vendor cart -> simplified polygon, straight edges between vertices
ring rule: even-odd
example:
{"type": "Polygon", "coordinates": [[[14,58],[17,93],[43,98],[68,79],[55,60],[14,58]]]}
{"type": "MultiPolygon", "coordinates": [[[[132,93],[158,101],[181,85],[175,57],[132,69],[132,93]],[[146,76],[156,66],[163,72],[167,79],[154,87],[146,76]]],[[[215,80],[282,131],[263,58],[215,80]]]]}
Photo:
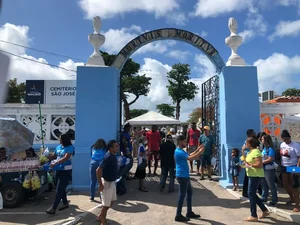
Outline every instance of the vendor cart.
{"type": "Polygon", "coordinates": [[[27,198],[33,197],[49,189],[47,172],[41,165],[39,158],[25,159],[17,159],[11,158],[8,156],[24,151],[32,146],[33,142],[34,134],[16,120],[12,118],[0,118],[0,147],[4,147],[8,154],[7,158],[0,160],[0,191],[2,195],[3,202],[3,206],[7,208],[13,208],[19,206],[27,198]],[[28,187],[24,187],[24,181],[33,174],[38,182],[38,185],[29,185],[28,187]]]}

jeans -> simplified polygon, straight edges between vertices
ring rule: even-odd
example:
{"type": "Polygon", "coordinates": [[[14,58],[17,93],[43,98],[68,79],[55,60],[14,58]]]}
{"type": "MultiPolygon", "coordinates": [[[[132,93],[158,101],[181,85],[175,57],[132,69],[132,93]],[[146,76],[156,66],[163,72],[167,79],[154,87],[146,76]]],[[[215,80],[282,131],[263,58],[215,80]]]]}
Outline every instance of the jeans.
{"type": "MultiPolygon", "coordinates": [[[[243,197],[247,197],[248,199],[248,193],[249,179],[246,173],[245,173],[243,185],[243,189],[242,194],[243,197]]],[[[262,189],[261,184],[259,184],[258,189],[259,194],[262,195],[262,189]]]]}
{"type": "Polygon", "coordinates": [[[177,210],[176,215],[179,216],[181,215],[182,211],[183,203],[186,195],[187,193],[187,214],[193,213],[192,212],[192,188],[190,180],[190,178],[177,177],[179,178],[177,178],[179,185],[179,194],[177,206],[177,210]]]}
{"type": "Polygon", "coordinates": [[[255,177],[249,177],[248,192],[249,199],[250,203],[250,208],[251,216],[257,218],[257,210],[256,205],[258,205],[260,209],[264,212],[268,210],[267,209],[264,204],[262,200],[262,199],[259,198],[256,193],[259,186],[264,179],[265,178],[255,177]]]}
{"type": "Polygon", "coordinates": [[[70,179],[71,175],[71,171],[69,170],[64,170],[60,171],[56,171],[57,185],[56,189],[57,187],[55,199],[52,209],[56,210],[58,206],[62,199],[64,205],[67,205],[68,203],[66,193],[66,187],[68,186],[70,179]]]}
{"type": "Polygon", "coordinates": [[[266,170],[264,171],[265,175],[265,179],[262,181],[263,191],[262,195],[262,199],[266,201],[268,200],[269,190],[271,190],[272,198],[271,202],[273,203],[277,203],[278,202],[277,189],[275,183],[276,172],[275,169],[271,169],[273,170],[266,170]]]}
{"type": "Polygon", "coordinates": [[[101,161],[98,161],[92,160],[90,164],[90,182],[91,180],[90,185],[90,197],[93,198],[95,197],[96,188],[97,180],[96,171],[99,166],[100,162],[101,161]]]}
{"type": "Polygon", "coordinates": [[[160,181],[160,184],[164,189],[168,175],[169,172],[170,178],[169,187],[169,191],[174,191],[175,175],[175,168],[173,167],[161,167],[162,173],[160,181]]]}

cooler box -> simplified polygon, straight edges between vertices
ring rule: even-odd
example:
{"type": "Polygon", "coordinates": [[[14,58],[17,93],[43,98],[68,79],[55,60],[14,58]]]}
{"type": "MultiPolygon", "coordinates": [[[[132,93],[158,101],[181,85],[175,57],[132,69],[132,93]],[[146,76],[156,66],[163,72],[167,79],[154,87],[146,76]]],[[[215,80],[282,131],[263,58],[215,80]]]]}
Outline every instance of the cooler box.
{"type": "Polygon", "coordinates": [[[286,170],[287,172],[294,173],[300,173],[300,167],[287,167],[286,170]]]}

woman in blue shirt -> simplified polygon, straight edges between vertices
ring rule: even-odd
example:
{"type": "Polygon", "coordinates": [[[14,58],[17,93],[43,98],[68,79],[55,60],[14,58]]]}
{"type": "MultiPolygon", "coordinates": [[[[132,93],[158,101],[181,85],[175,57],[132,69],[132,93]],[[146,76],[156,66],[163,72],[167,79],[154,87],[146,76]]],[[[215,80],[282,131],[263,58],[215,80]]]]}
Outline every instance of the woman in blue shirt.
{"type": "Polygon", "coordinates": [[[102,139],[98,139],[92,147],[91,145],[91,153],[90,172],[90,181],[91,179],[90,186],[90,200],[93,201],[95,196],[96,186],[97,182],[96,171],[103,159],[106,152],[106,142],[102,139]]]}
{"type": "Polygon", "coordinates": [[[74,147],[71,142],[70,136],[67,134],[62,134],[60,137],[60,144],[56,149],[53,155],[48,158],[51,160],[53,160],[50,166],[52,168],[57,171],[56,172],[56,178],[57,182],[56,189],[57,187],[55,200],[53,206],[46,211],[47,214],[55,214],[57,208],[61,201],[62,200],[63,201],[63,205],[59,209],[59,211],[63,210],[69,207],[69,206],[66,193],[66,188],[68,185],[71,178],[72,165],[71,158],[75,154],[75,150],[74,147]]]}
{"type": "Polygon", "coordinates": [[[274,163],[276,153],[274,149],[272,139],[270,135],[264,135],[261,140],[263,145],[265,146],[263,149],[262,153],[264,170],[265,178],[262,184],[263,188],[262,198],[266,203],[268,199],[269,189],[271,190],[272,199],[270,203],[269,202],[269,206],[276,206],[277,202],[278,202],[277,189],[275,183],[276,174],[275,161],[274,163]]]}

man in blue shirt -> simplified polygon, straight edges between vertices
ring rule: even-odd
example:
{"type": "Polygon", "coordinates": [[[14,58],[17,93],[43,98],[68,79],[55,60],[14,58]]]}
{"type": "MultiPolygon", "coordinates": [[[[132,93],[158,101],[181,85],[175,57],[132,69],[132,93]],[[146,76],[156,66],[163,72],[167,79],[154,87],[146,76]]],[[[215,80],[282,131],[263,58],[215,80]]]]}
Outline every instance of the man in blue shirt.
{"type": "Polygon", "coordinates": [[[179,185],[179,194],[177,206],[177,210],[176,214],[175,221],[180,222],[185,222],[190,220],[190,218],[198,218],[201,216],[196,214],[192,211],[192,188],[190,180],[188,161],[192,161],[200,157],[200,156],[204,151],[204,147],[201,145],[192,153],[190,155],[183,149],[187,147],[187,142],[184,136],[180,135],[177,139],[178,146],[175,151],[174,156],[176,164],[176,175],[179,185]],[[182,208],[184,200],[187,194],[187,213],[185,218],[182,214],[182,208]]]}
{"type": "Polygon", "coordinates": [[[107,224],[106,221],[107,212],[108,210],[111,206],[112,202],[117,200],[116,190],[116,186],[115,181],[117,180],[118,176],[118,163],[117,159],[116,154],[118,151],[118,143],[114,140],[110,140],[107,145],[108,151],[105,155],[103,160],[100,164],[97,170],[97,178],[99,186],[99,190],[100,194],[102,191],[102,200],[103,206],[101,210],[101,212],[97,219],[102,223],[100,224],[107,224]]]}
{"type": "Polygon", "coordinates": [[[129,170],[126,176],[128,180],[132,179],[129,177],[129,172],[133,165],[133,160],[132,153],[133,147],[132,147],[130,131],[131,127],[130,124],[126,124],[122,133],[121,134],[121,138],[120,149],[122,153],[123,156],[130,159],[130,163],[128,164],[129,170]]]}
{"type": "Polygon", "coordinates": [[[204,134],[200,136],[199,141],[199,145],[204,145],[205,150],[201,158],[201,179],[199,180],[204,180],[204,173],[205,167],[207,167],[208,175],[209,180],[212,180],[211,173],[212,172],[211,165],[212,158],[215,153],[215,140],[214,136],[210,134],[210,127],[208,126],[204,126],[203,131],[204,129],[204,134]]]}

